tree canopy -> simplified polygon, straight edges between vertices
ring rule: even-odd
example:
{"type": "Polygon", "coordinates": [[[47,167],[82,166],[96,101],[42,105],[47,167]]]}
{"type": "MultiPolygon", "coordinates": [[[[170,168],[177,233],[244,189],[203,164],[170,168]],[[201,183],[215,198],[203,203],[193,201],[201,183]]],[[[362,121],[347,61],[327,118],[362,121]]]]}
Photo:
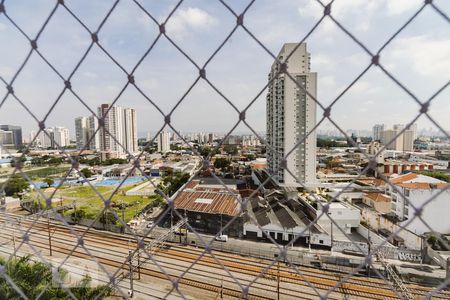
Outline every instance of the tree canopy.
{"type": "MultiPolygon", "coordinates": [[[[5,272],[28,299],[35,299],[40,295],[40,299],[57,300],[67,300],[72,299],[70,295],[65,290],[55,283],[55,278],[50,267],[40,262],[34,262],[30,261],[30,257],[26,256],[21,258],[11,260],[7,262],[0,258],[0,264],[5,268],[5,272]]],[[[104,299],[112,294],[112,290],[106,286],[101,286],[91,287],[92,279],[86,275],[81,281],[72,286],[67,288],[77,299],[104,299]]],[[[0,277],[0,299],[19,300],[23,299],[11,285],[6,281],[4,277],[0,277]]],[[[61,280],[67,277],[67,271],[60,269],[58,273],[61,280]]]]}

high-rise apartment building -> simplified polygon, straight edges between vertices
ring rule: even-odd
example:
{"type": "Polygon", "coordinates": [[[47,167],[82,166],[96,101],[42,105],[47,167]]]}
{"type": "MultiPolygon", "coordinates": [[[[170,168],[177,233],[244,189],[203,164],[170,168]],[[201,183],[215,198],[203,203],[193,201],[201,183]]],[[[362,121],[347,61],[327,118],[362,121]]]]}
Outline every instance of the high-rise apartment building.
{"type": "Polygon", "coordinates": [[[79,117],[75,119],[75,127],[76,135],[75,133],[76,141],[76,145],[77,149],[85,149],[89,147],[85,145],[87,145],[89,141],[89,118],[87,117],[79,117]]]}
{"type": "Polygon", "coordinates": [[[59,145],[59,147],[65,147],[70,145],[70,136],[69,129],[64,127],[53,127],[53,133],[54,147],[56,147],[56,145],[59,145]]]}
{"type": "Polygon", "coordinates": [[[157,140],[157,146],[158,152],[165,153],[170,151],[170,135],[168,131],[162,130],[159,134],[157,140]]]}
{"type": "Polygon", "coordinates": [[[406,130],[399,134],[406,126],[400,124],[396,124],[393,129],[388,129],[383,131],[381,135],[381,140],[382,144],[386,145],[386,150],[405,151],[413,151],[414,141],[414,130],[406,130]]]}
{"type": "Polygon", "coordinates": [[[100,134],[101,133],[97,132],[98,126],[98,121],[97,117],[93,116],[87,117],[79,117],[75,119],[76,141],[77,149],[94,150],[100,150],[100,134]]]}
{"type": "MultiPolygon", "coordinates": [[[[100,150],[105,152],[114,153],[118,155],[125,154],[127,151],[133,153],[138,151],[137,136],[137,132],[136,111],[131,108],[124,108],[117,106],[112,106],[109,104],[103,104],[98,107],[98,118],[104,118],[104,127],[100,127],[99,133],[99,145],[100,150]]],[[[95,128],[95,124],[93,124],[93,128],[95,128]]]]}
{"type": "Polygon", "coordinates": [[[43,148],[52,148],[54,149],[62,147],[66,147],[70,145],[70,133],[68,128],[56,126],[54,127],[47,128],[41,131],[35,141],[36,145],[43,148]]]}
{"type": "Polygon", "coordinates": [[[303,184],[316,183],[316,132],[312,131],[316,123],[316,104],[312,97],[316,98],[317,92],[317,73],[310,72],[310,55],[307,51],[306,44],[288,43],[283,45],[277,59],[287,63],[287,70],[296,82],[292,80],[283,73],[278,74],[280,66],[275,61],[269,74],[269,84],[266,104],[267,108],[266,133],[268,146],[267,153],[268,169],[271,174],[276,174],[279,182],[286,184],[297,184],[297,180],[285,169],[281,168],[282,159],[289,151],[294,150],[287,158],[286,167],[303,184]],[[292,55],[288,58],[292,51],[292,55]]]}
{"type": "MultiPolygon", "coordinates": [[[[0,130],[3,131],[10,132],[12,135],[12,141],[11,145],[14,145],[15,148],[19,148],[22,144],[22,129],[20,126],[8,125],[0,125],[0,130]]],[[[9,136],[10,134],[8,133],[7,135],[9,136]]]]}
{"type": "Polygon", "coordinates": [[[372,135],[373,141],[380,141],[381,139],[382,132],[384,131],[385,125],[383,124],[377,124],[373,126],[372,135]]]}
{"type": "Polygon", "coordinates": [[[414,123],[412,124],[407,128],[413,132],[413,143],[418,137],[418,128],[417,123],[414,123]]]}

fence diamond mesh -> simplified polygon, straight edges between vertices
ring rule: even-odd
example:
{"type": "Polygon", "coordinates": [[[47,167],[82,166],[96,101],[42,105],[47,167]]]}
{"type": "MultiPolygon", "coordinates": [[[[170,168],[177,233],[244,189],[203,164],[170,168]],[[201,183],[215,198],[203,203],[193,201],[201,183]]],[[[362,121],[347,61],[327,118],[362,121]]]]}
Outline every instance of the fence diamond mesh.
{"type": "MultiPolygon", "coordinates": [[[[304,1],[300,10],[319,9],[323,12],[306,30],[298,30],[296,44],[284,58],[273,52],[248,24],[254,5],[269,6],[268,2],[250,1],[244,5],[221,0],[216,3],[231,22],[223,37],[215,37],[217,45],[202,59],[185,48],[186,39],[171,34],[176,26],[189,30],[189,25],[173,20],[188,1],[174,1],[163,18],[143,0],[112,1],[104,11],[94,4],[91,12],[81,11],[70,1],[54,0],[44,19],[25,20],[14,7],[14,0],[1,0],[0,5],[0,31],[9,30],[22,39],[17,51],[24,55],[16,69],[0,72],[3,94],[0,104],[0,112],[8,115],[11,106],[21,107],[24,113],[16,119],[34,121],[35,132],[19,154],[4,146],[1,150],[14,158],[9,172],[2,175],[1,190],[2,205],[8,206],[3,199],[15,185],[26,184],[25,192],[16,192],[21,206],[29,212],[25,215],[2,210],[0,296],[9,299],[47,299],[160,298],[343,299],[405,299],[428,298],[448,299],[449,271],[438,270],[439,280],[420,275],[434,268],[422,263],[427,256],[443,268],[449,268],[442,255],[431,248],[423,236],[417,235],[422,247],[416,252],[393,245],[402,239],[410,224],[419,220],[444,251],[449,249],[446,237],[435,230],[423,216],[428,206],[441,197],[448,197],[449,183],[438,183],[438,190],[419,205],[409,201],[409,192],[394,182],[387,172],[377,172],[379,165],[377,158],[392,144],[401,139],[419,118],[428,119],[445,140],[450,137],[428,110],[449,85],[448,80],[429,97],[417,96],[392,69],[382,63],[386,49],[425,12],[432,12],[443,27],[448,26],[449,19],[443,7],[449,3],[426,0],[391,34],[380,42],[381,47],[370,47],[333,12],[340,1],[304,1]],[[255,170],[259,182],[240,194],[218,170],[216,163],[236,131],[241,128],[252,133],[268,153],[280,152],[252,123],[252,108],[280,78],[292,84],[317,106],[319,118],[308,132],[296,140],[290,149],[285,149],[271,174],[255,170]],[[417,111],[407,124],[370,154],[339,123],[333,112],[368,73],[375,69],[404,94],[417,111]],[[321,27],[331,25],[361,53],[362,68],[337,95],[325,101],[300,82],[288,67],[288,61],[321,27]],[[325,201],[323,195],[303,181],[287,162],[325,122],[331,124],[365,163],[325,201]],[[361,241],[331,212],[337,204],[355,208],[344,199],[357,183],[370,178],[375,173],[388,194],[407,204],[413,216],[381,236],[369,219],[359,225],[367,236],[361,241]],[[265,84],[258,86],[253,97],[244,100],[243,109],[230,97],[211,70],[237,34],[243,34],[266,56],[274,61],[275,71],[265,84]],[[232,112],[229,119],[230,129],[206,151],[191,142],[177,122],[198,87],[211,89],[219,102],[232,112]],[[143,100],[139,107],[151,110],[159,121],[155,134],[137,149],[131,149],[128,141],[108,124],[118,113],[114,107],[128,104],[124,99],[131,94],[143,100]],[[153,83],[146,75],[153,54],[163,42],[168,45],[176,65],[163,68],[190,70],[179,97],[168,105],[147,88],[153,83]],[[57,111],[64,111],[67,99],[71,99],[92,116],[89,121],[97,124],[76,151],[47,129],[57,111]],[[167,180],[154,175],[148,164],[152,145],[162,143],[168,128],[183,146],[192,164],[191,172],[184,176],[165,170],[167,180]],[[149,27],[154,35],[141,36],[130,30],[127,34],[146,41],[138,57],[129,58],[111,48],[111,38],[103,37],[104,31],[115,22],[121,27],[121,18],[137,18],[139,26],[149,27]],[[90,146],[98,140],[115,146],[125,159],[123,169],[101,165],[101,161],[115,161],[104,152],[94,167],[115,179],[114,184],[100,186],[93,179],[86,158],[95,156],[90,146]],[[100,81],[91,73],[91,81],[106,92],[108,105],[97,109],[93,108],[92,94],[81,90],[80,73],[86,74],[94,52],[107,72],[119,72],[121,77],[100,81]],[[52,73],[51,104],[43,107],[23,91],[22,74],[34,68],[36,72],[52,73]],[[77,28],[76,32],[69,31],[57,44],[73,39],[80,50],[74,58],[46,45],[46,33],[52,29],[56,18],[62,18],[77,28]],[[49,140],[54,151],[30,171],[30,156],[38,142],[49,140]],[[406,278],[400,270],[399,253],[413,253],[419,256],[420,264],[409,264],[419,272],[406,278]],[[303,227],[292,226],[280,233],[268,226],[273,214],[283,223],[302,217],[303,227]],[[199,206],[211,204],[213,192],[223,198],[207,223],[199,206]],[[276,184],[281,171],[295,179],[295,189],[276,184]],[[17,263],[21,257],[42,263],[40,271],[33,271],[17,263]],[[251,241],[246,224],[251,224],[265,241],[251,241]],[[210,187],[198,185],[207,170],[210,187]],[[85,14],[98,15],[98,24],[91,24],[85,14]],[[136,194],[136,186],[148,190],[148,194],[136,194]],[[124,4],[134,9],[120,16],[124,4]],[[317,248],[311,249],[313,236],[318,236],[317,248]],[[26,278],[40,283],[35,286],[25,283],[26,278]],[[43,176],[38,173],[52,172],[60,176],[43,176]],[[30,31],[27,21],[39,25],[30,31]],[[292,199],[293,191],[303,202],[292,199]],[[191,207],[183,206],[183,201],[191,201],[191,207]],[[51,280],[40,282],[47,274],[51,280]],[[60,161],[54,164],[49,161],[56,158],[60,161]],[[308,214],[314,206],[316,214],[308,214]],[[48,182],[45,186],[37,178],[48,182]]],[[[213,20],[198,26],[212,26],[213,20]]],[[[202,18],[201,11],[190,8],[202,18]]],[[[409,5],[405,0],[396,5],[409,5]]]]}

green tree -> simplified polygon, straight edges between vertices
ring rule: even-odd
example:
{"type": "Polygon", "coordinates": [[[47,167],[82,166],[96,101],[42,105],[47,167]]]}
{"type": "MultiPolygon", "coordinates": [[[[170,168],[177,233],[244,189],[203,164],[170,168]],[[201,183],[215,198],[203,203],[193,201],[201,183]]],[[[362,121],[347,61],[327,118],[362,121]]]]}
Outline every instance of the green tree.
{"type": "Polygon", "coordinates": [[[222,170],[230,166],[231,161],[225,158],[217,158],[214,162],[214,167],[222,170]]]}
{"type": "Polygon", "coordinates": [[[47,177],[42,181],[48,185],[48,187],[50,187],[54,184],[54,180],[50,177],[47,177]]]}
{"type": "Polygon", "coordinates": [[[6,195],[6,196],[10,196],[17,195],[22,192],[29,187],[29,183],[21,176],[18,174],[16,174],[12,176],[11,177],[4,187],[4,191],[6,195]]]}
{"type": "MultiPolygon", "coordinates": [[[[72,299],[68,293],[58,285],[54,283],[55,277],[50,267],[40,262],[31,262],[29,256],[10,260],[7,262],[0,258],[0,264],[4,268],[5,272],[28,299],[36,299],[61,300],[67,300],[72,299]]],[[[111,288],[104,286],[91,287],[91,278],[86,276],[74,286],[67,289],[78,299],[104,299],[112,294],[111,288]]],[[[19,300],[23,299],[4,277],[0,275],[0,299],[19,300]]],[[[58,273],[59,277],[62,281],[67,277],[67,271],[60,269],[58,273]]]]}
{"type": "Polygon", "coordinates": [[[86,168],[81,169],[80,171],[85,178],[87,178],[92,177],[93,173],[90,169],[86,168]]]}
{"type": "Polygon", "coordinates": [[[224,149],[225,152],[231,155],[236,155],[238,152],[237,146],[233,145],[225,145],[223,149],[224,149]]]}

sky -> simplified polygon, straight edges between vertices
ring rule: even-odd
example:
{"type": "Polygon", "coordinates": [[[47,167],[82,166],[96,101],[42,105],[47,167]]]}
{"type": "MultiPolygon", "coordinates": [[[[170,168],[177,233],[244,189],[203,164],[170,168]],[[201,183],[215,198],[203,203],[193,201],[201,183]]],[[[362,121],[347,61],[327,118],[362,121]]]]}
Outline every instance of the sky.
{"type": "MultiPolygon", "coordinates": [[[[240,118],[224,96],[240,110],[257,98],[246,114],[247,122],[258,132],[265,131],[265,86],[273,58],[240,26],[224,46],[206,65],[206,76],[217,92],[202,78],[186,93],[198,77],[198,70],[166,37],[161,36],[134,73],[136,84],[145,97],[133,86],[128,86],[118,99],[115,105],[136,108],[140,135],[158,131],[164,124],[164,117],[149,101],[153,102],[166,114],[183,98],[171,116],[172,125],[180,131],[228,132],[240,118]]],[[[450,27],[448,22],[430,7],[426,7],[380,54],[380,64],[421,101],[426,101],[450,79],[450,27]]],[[[411,122],[421,107],[377,67],[372,66],[366,74],[332,106],[331,117],[342,128],[370,129],[374,124],[383,123],[389,127],[394,124],[411,122]]],[[[326,107],[370,64],[371,57],[327,17],[306,41],[308,50],[311,54],[311,71],[318,73],[318,100],[326,107]]],[[[221,2],[209,0],[186,0],[181,3],[166,24],[166,35],[199,66],[203,66],[236,25],[236,18],[221,2]]],[[[307,0],[256,0],[245,14],[244,25],[275,56],[284,42],[299,42],[322,16],[323,10],[317,1],[307,0]]],[[[374,54],[423,4],[423,0],[336,0],[332,6],[332,15],[353,35],[374,54]]],[[[132,0],[120,0],[98,33],[99,43],[126,71],[130,73],[158,36],[159,28],[132,0]]],[[[60,5],[37,40],[38,50],[65,79],[71,74],[91,43],[90,34],[60,5]]],[[[99,104],[113,102],[127,82],[127,75],[95,44],[72,77],[71,84],[74,91],[93,112],[99,104]]],[[[63,89],[65,82],[34,52],[13,83],[14,93],[39,120],[43,119],[63,89]]],[[[4,15],[0,15],[0,75],[5,81],[10,82],[30,50],[30,44],[4,15]]],[[[55,5],[56,0],[5,0],[5,8],[8,14],[30,38],[34,39],[55,5]]],[[[74,137],[74,118],[92,114],[72,93],[67,90],[56,104],[45,122],[46,126],[66,126],[74,137]]],[[[115,1],[108,0],[65,0],[66,5],[92,32],[96,31],[115,1]]],[[[38,130],[38,124],[11,94],[0,106],[0,123],[23,126],[25,136],[31,130],[38,130]]],[[[429,112],[433,119],[445,129],[450,131],[450,86],[432,101],[429,112]]],[[[159,23],[163,22],[179,2],[170,0],[151,1],[137,0],[159,23]]],[[[250,2],[241,0],[223,1],[239,15],[250,2]]],[[[432,2],[446,14],[450,16],[450,0],[436,0],[432,2]]],[[[435,127],[425,116],[417,121],[419,128],[435,127]]],[[[333,130],[335,126],[326,120],[318,129],[333,130]]],[[[0,100],[6,95],[6,86],[0,81],[0,100]]],[[[249,132],[249,128],[240,124],[234,132],[249,132]]],[[[318,107],[318,121],[324,112],[318,107]]]]}

